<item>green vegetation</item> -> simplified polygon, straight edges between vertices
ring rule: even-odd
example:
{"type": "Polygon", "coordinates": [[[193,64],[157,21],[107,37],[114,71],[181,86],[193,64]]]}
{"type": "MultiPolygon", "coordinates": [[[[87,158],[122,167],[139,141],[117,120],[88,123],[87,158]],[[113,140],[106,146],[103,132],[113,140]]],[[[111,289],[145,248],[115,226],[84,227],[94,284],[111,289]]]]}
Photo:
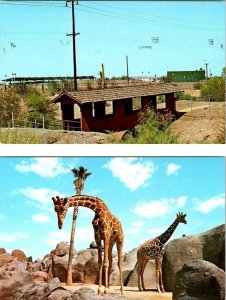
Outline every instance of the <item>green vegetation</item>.
{"type": "Polygon", "coordinates": [[[53,82],[49,82],[48,85],[48,91],[49,91],[51,95],[53,95],[57,94],[61,92],[61,83],[59,82],[51,81],[53,82]]]}
{"type": "Polygon", "coordinates": [[[175,100],[197,100],[197,98],[189,94],[187,94],[183,92],[179,92],[177,93],[175,98],[177,99],[175,100]]]}
{"type": "Polygon", "coordinates": [[[204,101],[209,101],[209,96],[211,101],[224,101],[225,99],[225,79],[222,77],[212,77],[202,84],[201,89],[201,97],[202,97],[204,101]]]}
{"type": "Polygon", "coordinates": [[[20,131],[22,130],[7,128],[9,129],[1,129],[0,127],[0,143],[9,144],[33,144],[42,143],[39,141],[38,143],[38,138],[36,134],[31,132],[29,129],[24,129],[24,131],[20,131]]]}
{"type": "Polygon", "coordinates": [[[173,120],[173,116],[170,114],[165,115],[157,114],[152,110],[147,110],[146,112],[142,112],[140,115],[139,125],[137,125],[134,131],[126,135],[123,141],[121,141],[113,134],[109,134],[109,143],[137,144],[168,144],[177,143],[177,136],[169,132],[168,128],[170,124],[171,124],[173,120]]]}

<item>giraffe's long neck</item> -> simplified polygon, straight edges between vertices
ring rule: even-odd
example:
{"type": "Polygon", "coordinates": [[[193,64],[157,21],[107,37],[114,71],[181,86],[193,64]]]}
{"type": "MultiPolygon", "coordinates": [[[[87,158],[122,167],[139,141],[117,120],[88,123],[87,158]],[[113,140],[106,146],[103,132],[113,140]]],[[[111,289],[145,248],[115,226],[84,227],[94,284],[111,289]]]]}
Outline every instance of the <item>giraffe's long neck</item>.
{"type": "Polygon", "coordinates": [[[99,213],[103,211],[107,211],[109,210],[106,204],[100,199],[92,196],[82,195],[77,195],[73,196],[64,198],[68,201],[67,202],[68,206],[71,207],[81,206],[89,208],[95,212],[95,213],[99,213]]]}
{"type": "Polygon", "coordinates": [[[165,244],[170,238],[175,230],[179,223],[180,222],[176,219],[171,225],[164,233],[159,236],[158,237],[158,238],[162,244],[165,244]]]}

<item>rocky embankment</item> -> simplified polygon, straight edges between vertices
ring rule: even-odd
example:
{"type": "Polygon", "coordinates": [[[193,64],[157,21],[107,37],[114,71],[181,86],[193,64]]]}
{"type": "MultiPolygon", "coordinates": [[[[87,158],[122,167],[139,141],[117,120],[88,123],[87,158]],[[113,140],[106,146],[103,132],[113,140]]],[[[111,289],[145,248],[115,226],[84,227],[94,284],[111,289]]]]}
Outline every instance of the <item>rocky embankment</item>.
{"type": "MultiPolygon", "coordinates": [[[[42,260],[38,259],[34,261],[26,256],[21,250],[14,250],[11,254],[7,253],[5,249],[0,248],[0,300],[14,300],[37,299],[56,300],[60,299],[71,300],[95,300],[102,299],[92,289],[87,288],[87,284],[93,285],[98,283],[98,261],[97,250],[93,242],[88,249],[74,253],[73,262],[73,282],[86,284],[86,287],[81,288],[73,293],[62,286],[62,283],[66,281],[67,267],[69,248],[69,244],[61,242],[48,254],[42,260]]],[[[225,250],[225,225],[221,225],[201,234],[192,236],[185,236],[181,238],[170,241],[166,246],[163,264],[164,285],[166,290],[173,292],[173,300],[184,300],[188,299],[197,300],[221,300],[225,299],[224,287],[225,250]]],[[[123,255],[123,275],[125,287],[137,288],[137,274],[135,266],[136,262],[136,248],[131,251],[123,255]]],[[[155,277],[155,266],[153,261],[149,261],[145,270],[144,277],[145,285],[147,289],[155,289],[156,284],[155,277]]],[[[119,286],[119,274],[117,264],[117,255],[113,252],[113,263],[110,281],[111,286],[119,286]]],[[[104,299],[128,299],[127,297],[118,295],[113,295],[109,296],[105,296],[104,299]]],[[[142,299],[142,294],[137,295],[142,299]]]]}

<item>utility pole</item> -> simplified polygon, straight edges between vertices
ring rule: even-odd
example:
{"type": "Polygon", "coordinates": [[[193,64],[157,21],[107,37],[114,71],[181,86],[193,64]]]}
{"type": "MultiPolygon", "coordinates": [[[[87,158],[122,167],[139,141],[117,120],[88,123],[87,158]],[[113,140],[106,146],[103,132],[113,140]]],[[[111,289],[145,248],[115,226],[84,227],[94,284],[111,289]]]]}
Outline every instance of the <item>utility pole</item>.
{"type": "MultiPolygon", "coordinates": [[[[74,0],[66,0],[66,7],[68,2],[72,2],[72,34],[67,34],[67,36],[72,36],[73,40],[73,61],[74,77],[74,90],[77,91],[77,72],[76,55],[76,44],[75,39],[76,35],[78,35],[81,33],[76,33],[75,30],[75,19],[74,4],[74,0]]],[[[78,2],[77,0],[77,4],[78,6],[78,2]]]]}
{"type": "Polygon", "coordinates": [[[127,76],[127,82],[129,86],[129,74],[128,61],[128,56],[126,56],[126,62],[127,76]]]}
{"type": "Polygon", "coordinates": [[[205,64],[206,74],[206,80],[208,80],[208,64],[205,60],[205,64]]]}

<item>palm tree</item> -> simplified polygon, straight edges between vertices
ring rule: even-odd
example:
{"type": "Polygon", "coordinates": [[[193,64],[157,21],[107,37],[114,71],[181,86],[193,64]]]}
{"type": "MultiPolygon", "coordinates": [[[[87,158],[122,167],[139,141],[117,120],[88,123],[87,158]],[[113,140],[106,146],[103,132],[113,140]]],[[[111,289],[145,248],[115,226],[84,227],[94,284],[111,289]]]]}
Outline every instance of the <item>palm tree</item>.
{"type": "MultiPolygon", "coordinates": [[[[73,284],[72,275],[72,260],[74,249],[74,240],[75,228],[78,211],[78,207],[74,207],[73,217],[72,224],[71,235],[69,252],[68,267],[67,280],[66,284],[68,285],[72,285],[73,284]]],[[[71,170],[76,178],[73,183],[76,191],[76,195],[80,195],[84,187],[84,182],[89,175],[93,174],[86,171],[88,170],[81,166],[77,169],[74,168],[71,170]]]]}

